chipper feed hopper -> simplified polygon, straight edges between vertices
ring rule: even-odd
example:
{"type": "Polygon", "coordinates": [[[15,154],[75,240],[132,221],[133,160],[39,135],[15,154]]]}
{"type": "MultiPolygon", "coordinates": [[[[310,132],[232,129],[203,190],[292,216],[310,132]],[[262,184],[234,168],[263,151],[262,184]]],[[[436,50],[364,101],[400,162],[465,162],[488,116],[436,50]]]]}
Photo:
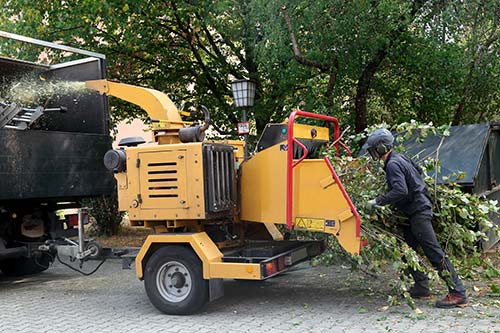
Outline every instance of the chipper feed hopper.
{"type": "Polygon", "coordinates": [[[120,210],[127,212],[132,225],[155,228],[156,233],[147,238],[136,258],[136,272],[139,279],[144,280],[146,291],[152,303],[160,310],[169,314],[188,314],[196,311],[206,303],[221,296],[223,292],[222,279],[264,280],[286,270],[293,265],[321,254],[326,245],[324,241],[304,241],[284,240],[276,225],[280,224],[292,228],[333,234],[349,253],[358,254],[360,250],[360,222],[358,214],[329,160],[308,158],[329,141],[332,128],[335,148],[339,149],[339,126],[336,118],[299,111],[292,112],[285,123],[268,125],[261,137],[255,155],[243,161],[244,141],[204,141],[204,133],[210,123],[210,116],[205,108],[205,123],[201,125],[188,124],[182,120],[178,110],[166,95],[155,90],[103,80],[87,81],[87,87],[111,96],[115,96],[140,106],[147,112],[152,120],[153,141],[149,144],[140,138],[124,139],[119,148],[107,152],[104,158],[106,167],[113,171],[117,181],[120,210]],[[295,123],[296,118],[313,118],[329,125],[317,126],[295,123]]]}

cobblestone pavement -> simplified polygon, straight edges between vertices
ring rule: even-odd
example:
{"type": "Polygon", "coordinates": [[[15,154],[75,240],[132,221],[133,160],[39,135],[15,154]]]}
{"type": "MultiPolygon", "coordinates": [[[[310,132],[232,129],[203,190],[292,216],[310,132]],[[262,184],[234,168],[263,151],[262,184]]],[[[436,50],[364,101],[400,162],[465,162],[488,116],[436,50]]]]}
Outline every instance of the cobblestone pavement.
{"type": "Polygon", "coordinates": [[[0,276],[0,332],[215,332],[430,332],[500,332],[500,312],[494,300],[486,298],[470,300],[471,305],[464,309],[445,310],[435,309],[430,301],[419,301],[418,306],[424,313],[419,315],[403,305],[384,310],[387,287],[382,279],[378,279],[366,286],[366,279],[361,279],[341,267],[322,267],[310,268],[308,264],[301,264],[293,271],[265,282],[254,282],[229,280],[225,282],[225,297],[211,304],[199,314],[188,316],[170,316],[162,314],[151,305],[145,293],[142,282],[136,279],[134,270],[122,270],[120,261],[105,263],[97,273],[87,278],[58,264],[36,277],[11,279],[0,276]]]}

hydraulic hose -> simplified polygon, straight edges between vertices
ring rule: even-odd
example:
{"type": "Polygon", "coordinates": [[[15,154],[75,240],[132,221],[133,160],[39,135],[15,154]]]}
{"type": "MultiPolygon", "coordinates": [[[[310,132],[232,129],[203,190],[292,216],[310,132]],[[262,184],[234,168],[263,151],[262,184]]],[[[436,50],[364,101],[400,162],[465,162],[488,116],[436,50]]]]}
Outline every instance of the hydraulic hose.
{"type": "Polygon", "coordinates": [[[58,254],[56,254],[56,257],[60,263],[69,268],[85,276],[88,276],[93,274],[103,265],[106,260],[107,259],[103,259],[91,272],[85,272],[61,260],[58,254]]]}

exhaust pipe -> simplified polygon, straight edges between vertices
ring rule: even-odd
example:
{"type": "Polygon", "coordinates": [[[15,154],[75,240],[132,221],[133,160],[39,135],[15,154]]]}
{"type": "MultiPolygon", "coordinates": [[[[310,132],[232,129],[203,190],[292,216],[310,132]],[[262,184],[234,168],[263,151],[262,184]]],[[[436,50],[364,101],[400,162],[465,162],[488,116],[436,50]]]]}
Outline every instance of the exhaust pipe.
{"type": "Polygon", "coordinates": [[[180,141],[184,143],[193,142],[203,142],[205,135],[205,131],[210,127],[211,121],[210,115],[208,109],[203,105],[200,106],[204,114],[204,126],[197,125],[192,127],[182,128],[180,129],[178,134],[180,141]]]}

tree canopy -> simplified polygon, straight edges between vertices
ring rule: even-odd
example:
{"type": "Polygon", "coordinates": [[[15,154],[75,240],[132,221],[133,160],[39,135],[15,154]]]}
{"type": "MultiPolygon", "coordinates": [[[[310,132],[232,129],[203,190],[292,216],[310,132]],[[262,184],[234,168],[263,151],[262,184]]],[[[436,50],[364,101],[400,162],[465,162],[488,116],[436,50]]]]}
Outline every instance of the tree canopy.
{"type": "MultiPolygon", "coordinates": [[[[257,81],[258,91],[256,104],[251,110],[257,133],[270,121],[281,122],[293,108],[336,116],[359,132],[371,124],[380,122],[431,121],[438,125],[500,120],[500,50],[500,4],[494,0],[413,0],[364,0],[356,1],[334,0],[291,0],[287,1],[263,0],[225,0],[147,1],[119,0],[19,1],[5,0],[3,4],[0,29],[50,41],[57,41],[106,54],[108,58],[108,75],[110,79],[154,88],[168,93],[176,104],[189,108],[201,104],[207,105],[212,112],[216,129],[222,134],[235,134],[239,113],[232,105],[230,81],[245,77],[257,81]]],[[[137,117],[139,111],[113,100],[116,119],[137,117]]]]}

